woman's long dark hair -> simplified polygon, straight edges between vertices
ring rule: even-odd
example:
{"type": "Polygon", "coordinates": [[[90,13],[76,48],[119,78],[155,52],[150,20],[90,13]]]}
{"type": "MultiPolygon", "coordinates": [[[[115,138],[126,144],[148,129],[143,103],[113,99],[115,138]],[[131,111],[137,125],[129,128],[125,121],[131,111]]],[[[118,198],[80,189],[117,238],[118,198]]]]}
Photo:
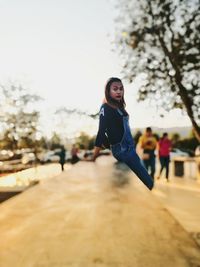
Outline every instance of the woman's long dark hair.
{"type": "Polygon", "coordinates": [[[105,89],[105,98],[106,102],[112,106],[112,107],[119,108],[125,108],[126,104],[124,98],[123,96],[119,103],[118,101],[117,101],[110,96],[110,88],[112,83],[115,82],[119,82],[123,83],[122,82],[119,78],[113,77],[109,79],[106,84],[105,89]]]}

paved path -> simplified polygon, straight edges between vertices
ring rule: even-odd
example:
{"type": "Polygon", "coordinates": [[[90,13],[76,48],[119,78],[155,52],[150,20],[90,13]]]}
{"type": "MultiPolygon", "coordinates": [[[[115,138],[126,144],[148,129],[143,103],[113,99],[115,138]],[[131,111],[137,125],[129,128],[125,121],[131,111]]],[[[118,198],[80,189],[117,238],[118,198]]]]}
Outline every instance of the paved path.
{"type": "Polygon", "coordinates": [[[200,249],[194,241],[185,230],[171,215],[152,192],[148,191],[136,177],[122,165],[115,164],[112,157],[101,157],[95,163],[80,162],[69,170],[54,178],[47,180],[43,180],[40,184],[5,202],[0,205],[0,267],[62,267],[66,266],[79,267],[108,266],[119,267],[149,267],[170,266],[181,267],[190,266],[195,267],[200,266],[200,249]]]}
{"type": "MultiPolygon", "coordinates": [[[[154,188],[153,193],[157,198],[167,209],[173,216],[183,227],[187,232],[189,232],[199,245],[200,247],[200,211],[199,207],[200,201],[200,181],[197,177],[197,172],[196,165],[192,164],[191,165],[187,162],[189,164],[185,164],[185,175],[182,177],[174,177],[174,165],[172,162],[170,165],[170,172],[169,174],[170,180],[169,184],[165,178],[165,173],[162,174],[162,178],[160,180],[156,180],[156,184],[154,188]]],[[[157,170],[159,170],[159,163],[157,166],[157,170]]]]}
{"type": "MultiPolygon", "coordinates": [[[[199,180],[195,179],[190,176],[178,177],[173,176],[174,171],[173,168],[173,164],[171,164],[170,177],[170,181],[169,183],[164,179],[164,173],[161,179],[156,181],[156,184],[153,193],[157,198],[166,208],[173,216],[184,228],[195,240],[200,246],[200,210],[199,206],[200,202],[200,184],[199,180]]],[[[195,169],[191,169],[191,173],[195,171],[195,169]]]]}
{"type": "Polygon", "coordinates": [[[200,184],[193,181],[185,181],[185,178],[172,178],[168,184],[165,180],[160,181],[156,181],[156,185],[153,191],[153,193],[161,202],[173,215],[182,225],[188,232],[193,232],[200,233],[200,207],[199,209],[200,202],[200,184]]]}

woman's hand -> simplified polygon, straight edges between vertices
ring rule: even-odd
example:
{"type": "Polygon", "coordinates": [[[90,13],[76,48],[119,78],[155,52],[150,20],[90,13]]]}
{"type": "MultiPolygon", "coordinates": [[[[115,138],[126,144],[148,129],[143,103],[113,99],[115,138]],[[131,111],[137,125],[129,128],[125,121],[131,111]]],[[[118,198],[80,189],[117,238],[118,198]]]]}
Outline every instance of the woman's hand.
{"type": "Polygon", "coordinates": [[[94,149],[94,153],[91,159],[91,161],[95,162],[97,157],[99,156],[99,153],[101,149],[100,147],[95,147],[94,149]]]}
{"type": "Polygon", "coordinates": [[[99,153],[101,149],[100,147],[96,147],[95,146],[93,155],[89,156],[84,158],[83,161],[94,162],[95,162],[97,157],[99,156],[99,153]]]}

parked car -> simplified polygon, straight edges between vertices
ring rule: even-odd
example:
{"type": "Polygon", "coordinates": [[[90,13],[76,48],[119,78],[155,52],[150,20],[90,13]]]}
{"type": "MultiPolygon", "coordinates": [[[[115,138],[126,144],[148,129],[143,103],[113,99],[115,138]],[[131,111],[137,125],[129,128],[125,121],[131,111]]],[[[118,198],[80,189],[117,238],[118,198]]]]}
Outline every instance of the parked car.
{"type": "Polygon", "coordinates": [[[184,149],[181,151],[188,153],[188,154],[190,157],[194,157],[195,155],[195,151],[190,149],[184,149]]]}
{"type": "Polygon", "coordinates": [[[46,163],[55,162],[59,162],[60,157],[59,156],[57,153],[57,151],[48,151],[42,155],[39,156],[39,159],[41,163],[46,163]]]}
{"type": "Polygon", "coordinates": [[[31,152],[32,153],[24,153],[22,156],[21,160],[22,164],[28,164],[29,162],[29,164],[34,162],[36,159],[35,154],[31,152]]]}
{"type": "Polygon", "coordinates": [[[70,151],[66,151],[65,156],[65,161],[67,162],[71,162],[71,157],[72,159],[71,155],[71,152],[70,151]]]}
{"type": "Polygon", "coordinates": [[[189,157],[189,153],[183,151],[177,148],[173,148],[170,153],[170,158],[172,159],[176,157],[189,157]]]}
{"type": "Polygon", "coordinates": [[[1,161],[8,160],[12,158],[14,154],[11,150],[0,150],[0,159],[1,161]]]}

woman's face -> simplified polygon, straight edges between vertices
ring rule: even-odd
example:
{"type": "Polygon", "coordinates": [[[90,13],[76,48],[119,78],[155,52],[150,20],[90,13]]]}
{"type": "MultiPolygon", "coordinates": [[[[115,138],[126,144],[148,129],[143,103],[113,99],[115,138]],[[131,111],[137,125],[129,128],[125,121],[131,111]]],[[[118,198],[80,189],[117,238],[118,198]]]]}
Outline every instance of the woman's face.
{"type": "Polygon", "coordinates": [[[121,82],[113,82],[110,87],[110,96],[115,100],[119,102],[121,101],[123,96],[124,96],[124,90],[123,86],[121,82]]]}

